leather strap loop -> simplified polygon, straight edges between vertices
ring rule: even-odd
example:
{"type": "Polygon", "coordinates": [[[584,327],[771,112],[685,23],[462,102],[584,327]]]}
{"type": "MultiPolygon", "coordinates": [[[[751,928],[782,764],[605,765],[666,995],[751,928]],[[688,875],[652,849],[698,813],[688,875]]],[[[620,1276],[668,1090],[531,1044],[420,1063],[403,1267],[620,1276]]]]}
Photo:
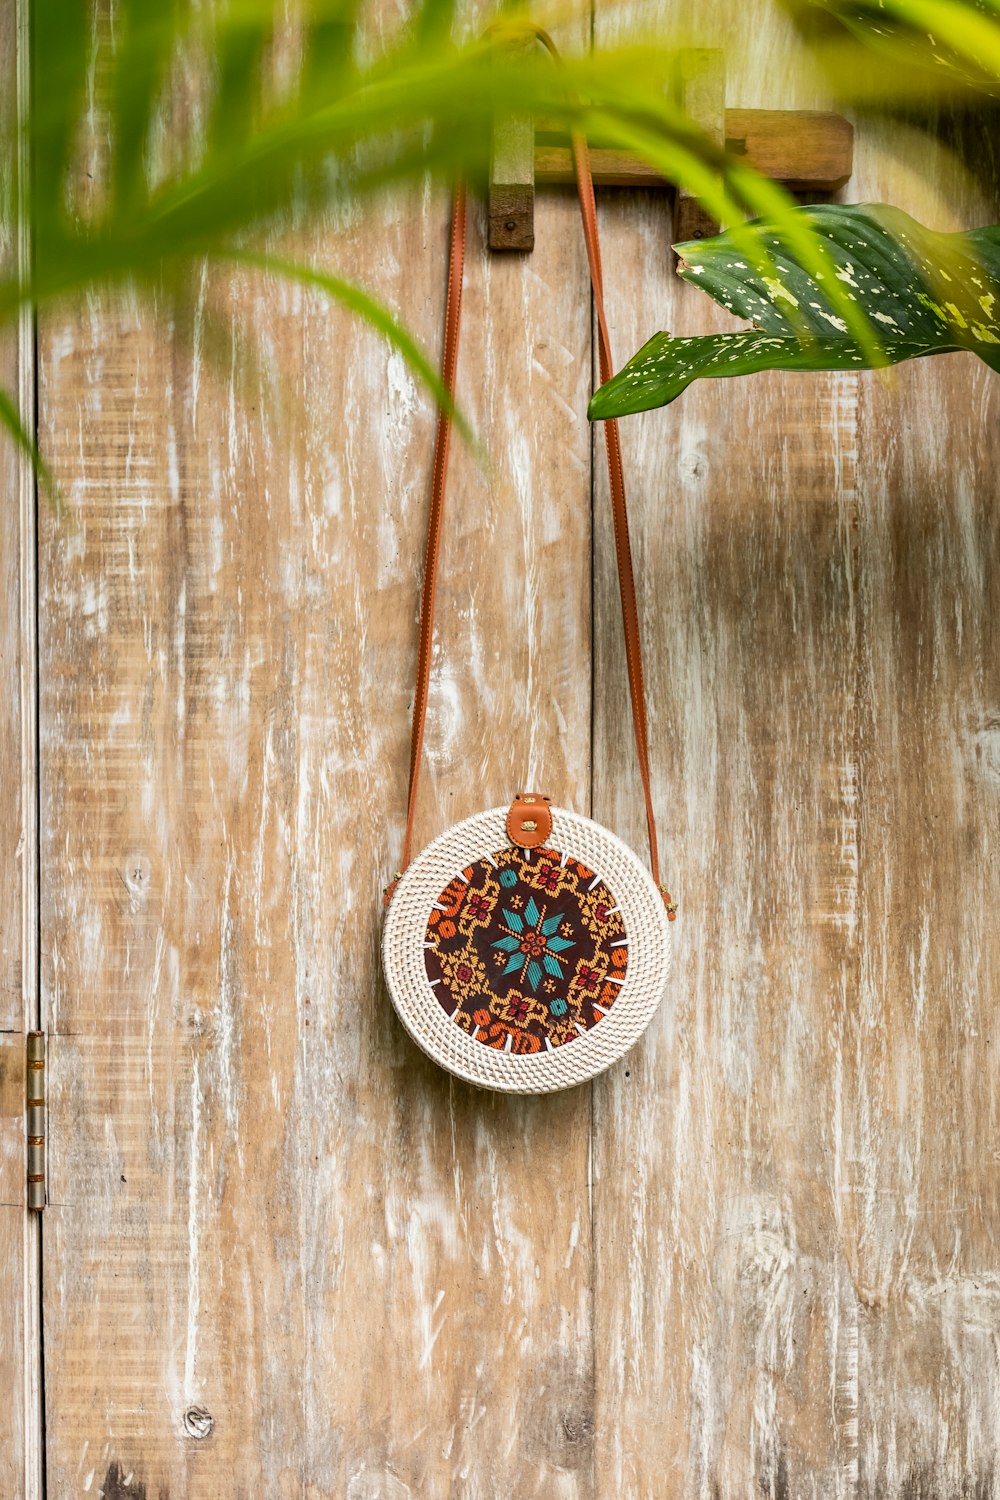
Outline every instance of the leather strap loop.
{"type": "MultiPolygon", "coordinates": [[[[658,846],[652,800],[639,621],[629,535],[626,497],[617,422],[609,419],[604,424],[629,686],[635,741],[646,809],[651,873],[662,893],[670,920],[676,916],[676,906],[660,883],[658,846]]],[[[412,723],[407,819],[400,869],[405,872],[411,858],[416,799],[420,771],[431,664],[433,619],[452,419],[441,409],[437,421],[431,501],[421,599],[418,659],[412,723]]],[[[587,146],[582,136],[573,135],[573,153],[599,336],[599,365],[602,384],[612,377],[613,365],[605,311],[595,199],[587,146]]],[[[454,399],[466,237],[466,192],[462,184],[455,191],[452,217],[442,370],[443,385],[454,399]]],[[[395,879],[384,894],[387,903],[395,887],[395,879]]],[[[554,51],[544,35],[540,39],[554,51]]]]}

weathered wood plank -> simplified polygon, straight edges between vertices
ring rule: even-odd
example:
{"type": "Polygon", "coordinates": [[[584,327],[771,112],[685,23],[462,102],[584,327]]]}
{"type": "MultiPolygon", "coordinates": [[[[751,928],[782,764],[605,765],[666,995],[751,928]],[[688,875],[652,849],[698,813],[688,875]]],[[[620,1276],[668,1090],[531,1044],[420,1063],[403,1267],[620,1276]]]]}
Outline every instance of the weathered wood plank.
{"type": "MultiPolygon", "coordinates": [[[[22,718],[24,699],[22,632],[22,464],[15,444],[4,434],[0,440],[0,485],[3,494],[0,515],[0,704],[0,782],[4,790],[0,806],[0,1030],[20,1030],[23,1023],[22,978],[22,851],[20,845],[23,815],[22,718]]],[[[17,80],[16,9],[11,5],[0,8],[0,141],[8,142],[17,107],[17,80]]],[[[0,335],[0,386],[17,401],[19,396],[18,330],[9,326],[0,335]]],[[[0,218],[0,261],[7,272],[17,262],[18,249],[15,225],[0,218]]],[[[0,153],[0,171],[10,192],[16,192],[17,162],[0,153]]]]}
{"type": "MultiPolygon", "coordinates": [[[[950,355],[865,382],[860,410],[859,607],[860,635],[856,918],[864,959],[845,1052],[845,1157],[855,1164],[846,1208],[851,1230],[851,1272],[859,1299],[860,1493],[866,1497],[954,1497],[995,1494],[1000,1474],[1000,1377],[994,1352],[1000,1341],[998,1118],[1000,1114],[997,1001],[1000,990],[1000,632],[1000,519],[995,478],[1000,450],[1000,384],[975,359],[950,355]]],[[[994,186],[984,194],[944,151],[931,151],[916,133],[886,130],[868,135],[861,163],[866,198],[899,203],[935,228],[952,229],[998,219],[997,174],[975,125],[962,144],[994,186]]]]}
{"type": "Polygon", "coordinates": [[[796,110],[793,117],[781,110],[731,108],[725,112],[725,144],[727,151],[793,190],[825,192],[841,188],[850,178],[853,165],[853,126],[844,116],[833,112],[803,109],[796,110]]]}
{"type": "MultiPolygon", "coordinates": [[[[33,483],[26,463],[8,436],[0,435],[0,878],[0,1303],[5,1311],[0,1323],[0,1493],[14,1500],[40,1500],[38,1287],[37,1254],[39,1225],[25,1210],[25,1033],[33,1025],[36,1000],[36,768],[34,752],[35,689],[33,483]]],[[[6,148],[13,142],[19,95],[26,81],[26,60],[20,53],[21,6],[0,6],[0,138],[5,144],[0,160],[5,202],[17,200],[19,162],[6,148]]],[[[33,424],[30,325],[22,323],[0,333],[0,386],[13,397],[28,428],[33,424]]],[[[8,274],[25,250],[15,222],[0,218],[0,260],[8,274]]]]}
{"type": "Polygon", "coordinates": [[[25,1204],[24,1094],[24,1039],[20,1029],[0,1034],[0,1294],[4,1299],[4,1316],[0,1326],[0,1494],[19,1500],[25,1495],[26,1435],[26,1403],[27,1385],[25,1303],[28,1239],[28,1228],[25,1204]]]}
{"type": "MultiPolygon", "coordinates": [[[[591,1377],[587,1090],[540,1102],[493,1099],[451,1081],[423,1060],[396,1024],[377,974],[377,907],[401,840],[420,566],[434,425],[428,401],[384,345],[315,296],[242,277],[224,287],[244,340],[263,339],[274,383],[240,393],[161,312],[100,300],[40,328],[41,424],[50,455],[77,515],[72,535],[43,517],[44,992],[56,1035],[51,1062],[53,1175],[46,1244],[48,1463],[54,1493],[104,1488],[142,1496],[590,1495],[591,1377]]],[[[458,393],[491,454],[491,472],[458,447],[441,568],[438,637],[418,842],[462,815],[506,799],[525,777],[586,808],[589,764],[589,303],[577,205],[560,198],[544,206],[531,262],[488,260],[481,207],[473,212],[458,393]]],[[[316,231],[303,248],[371,287],[438,348],[445,286],[445,204],[416,194],[316,231]]]]}
{"type": "MultiPolygon", "coordinates": [[[[852,386],[846,381],[700,389],[668,414],[629,422],[626,436],[649,662],[649,698],[668,881],[680,904],[674,972],[665,1013],[630,1063],[595,1089],[595,1291],[600,1451],[604,1490],[630,1496],[771,1493],[835,1495],[851,1461],[852,1390],[830,1132],[836,1112],[835,1032],[838,998],[855,955],[833,906],[841,877],[840,786],[831,769],[850,699],[853,662],[845,620],[850,598],[852,386]]],[[[632,763],[623,764],[620,630],[613,579],[603,572],[595,647],[600,713],[595,745],[595,804],[601,817],[642,847],[641,804],[632,763]]],[[[642,211],[638,222],[610,223],[615,260],[639,256],[660,227],[642,211]]],[[[666,315],[677,330],[722,325],[679,295],[666,315]]],[[[629,348],[620,313],[614,337],[629,348]]]]}
{"type": "MultiPolygon", "coordinates": [[[[647,651],[649,708],[666,880],[681,905],[668,1005],[629,1065],[595,1087],[595,1343],[598,1492],[645,1500],[710,1495],[833,1496],[852,1493],[856,1438],[853,1300],[839,1236],[836,1040],[840,997],[858,960],[836,908],[842,873],[840,747],[849,719],[855,669],[851,637],[855,386],[852,378],[704,383],[669,410],[622,424],[647,651]]],[[[683,335],[732,325],[705,297],[671,278],[658,205],[630,199],[604,210],[608,265],[631,267],[626,284],[609,288],[616,356],[622,360],[659,326],[683,335]]],[[[605,494],[598,485],[596,521],[594,813],[642,848],[641,798],[631,753],[623,765],[620,728],[628,704],[605,494]]],[[[699,26],[699,42],[726,48],[728,98],[736,104],[813,107],[794,85],[789,39],[773,9],[760,5],[699,26]]],[[[601,38],[628,19],[610,6],[597,19],[601,38]]]]}
{"type": "MultiPolygon", "coordinates": [[[[995,382],[957,358],[879,378],[769,377],[690,390],[673,409],[623,424],[645,617],[654,754],[671,887],[682,902],[671,1004],[629,1067],[596,1086],[594,1179],[596,1482],[598,1492],[641,1497],[749,1494],[900,1499],[994,1493],[996,1478],[996,1179],[994,1158],[997,935],[996,625],[995,382]]],[[[619,359],[660,326],[685,334],[727,326],[707,301],[668,281],[655,202],[646,211],[631,198],[602,209],[608,265],[633,268],[608,298],[619,359]]],[[[639,784],[620,738],[627,707],[610,536],[601,484],[596,497],[595,812],[642,847],[639,784]]],[[[867,153],[849,196],[895,201],[941,228],[996,217],[926,145],[897,126],[867,153]]],[[[750,8],[743,19],[753,34],[728,49],[747,105],[814,103],[795,94],[776,20],[750,8]],[[768,45],[774,65],[762,70],[755,52],[768,45]]],[[[622,22],[612,7],[597,34],[622,22]]]]}
{"type": "MultiPolygon", "coordinates": [[[[853,127],[845,117],[829,111],[805,110],[788,111],[732,108],[724,111],[725,145],[731,155],[795,190],[825,192],[841,187],[851,175],[853,156],[853,127]]],[[[596,186],[665,187],[667,181],[647,162],[627,152],[607,146],[593,145],[590,151],[591,169],[596,186]]],[[[571,184],[575,179],[570,147],[550,141],[535,144],[534,173],[536,183],[571,184]]],[[[538,121],[538,134],[559,135],[555,122],[538,121]]]]}

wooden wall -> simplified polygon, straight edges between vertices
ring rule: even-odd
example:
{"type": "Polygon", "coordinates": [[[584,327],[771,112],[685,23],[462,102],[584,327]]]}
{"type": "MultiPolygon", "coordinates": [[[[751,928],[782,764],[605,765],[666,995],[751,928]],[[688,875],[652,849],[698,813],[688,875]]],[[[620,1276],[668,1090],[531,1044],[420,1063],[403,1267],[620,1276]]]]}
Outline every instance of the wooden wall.
{"type": "MultiPolygon", "coordinates": [[[[431,1067],[401,1033],[378,975],[378,898],[400,848],[420,562],[434,421],[428,400],[383,342],[318,297],[257,276],[212,274],[186,320],[164,305],[100,296],[41,318],[38,343],[40,437],[73,512],[39,516],[42,994],[50,1041],[52,1162],[43,1241],[48,1494],[126,1500],[402,1500],[402,1496],[582,1500],[750,1496],[943,1500],[1000,1494],[996,1115],[1000,755],[995,481],[1000,388],[971,358],[949,357],[886,376],[776,377],[694,387],[675,408],[624,424],[666,874],[682,905],[669,1001],[628,1061],[590,1087],[535,1101],[482,1096],[431,1067]],[[236,330],[226,362],[205,351],[205,307],[231,310],[236,330]]],[[[584,249],[572,195],[544,194],[531,257],[488,256],[480,206],[473,211],[458,392],[491,457],[455,452],[418,841],[531,781],[642,846],[604,472],[584,416],[593,356],[584,249]]],[[[367,284],[437,348],[444,295],[447,203],[417,191],[310,229],[298,248],[367,284]]],[[[658,326],[685,333],[726,325],[704,297],[672,278],[663,199],[609,192],[600,205],[613,343],[621,359],[658,326]]],[[[914,134],[864,127],[849,199],[891,199],[940,228],[993,219],[996,207],[914,134]]],[[[731,104],[810,106],[787,22],[756,0],[727,26],[699,15],[697,40],[728,46],[731,104]]],[[[658,12],[601,2],[594,24],[603,41],[658,12]]]]}

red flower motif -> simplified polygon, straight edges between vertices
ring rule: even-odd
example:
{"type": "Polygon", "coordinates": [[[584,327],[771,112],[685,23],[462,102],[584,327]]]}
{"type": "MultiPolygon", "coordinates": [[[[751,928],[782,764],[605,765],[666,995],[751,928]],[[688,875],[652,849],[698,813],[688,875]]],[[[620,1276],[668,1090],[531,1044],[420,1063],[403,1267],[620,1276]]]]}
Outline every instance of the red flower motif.
{"type": "Polygon", "coordinates": [[[596,989],[601,977],[598,971],[586,965],[581,965],[573,981],[574,985],[585,990],[591,990],[596,989]]]}

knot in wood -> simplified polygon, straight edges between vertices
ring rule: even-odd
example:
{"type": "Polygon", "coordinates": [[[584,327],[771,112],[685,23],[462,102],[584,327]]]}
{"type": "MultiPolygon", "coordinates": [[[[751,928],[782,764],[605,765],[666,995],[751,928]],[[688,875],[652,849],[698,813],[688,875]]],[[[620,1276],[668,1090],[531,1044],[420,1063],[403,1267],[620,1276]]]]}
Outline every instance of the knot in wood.
{"type": "Polygon", "coordinates": [[[205,1439],[210,1435],[214,1427],[214,1418],[208,1410],[200,1406],[191,1406],[184,1411],[183,1418],[183,1424],[186,1434],[195,1439],[205,1439]]]}

